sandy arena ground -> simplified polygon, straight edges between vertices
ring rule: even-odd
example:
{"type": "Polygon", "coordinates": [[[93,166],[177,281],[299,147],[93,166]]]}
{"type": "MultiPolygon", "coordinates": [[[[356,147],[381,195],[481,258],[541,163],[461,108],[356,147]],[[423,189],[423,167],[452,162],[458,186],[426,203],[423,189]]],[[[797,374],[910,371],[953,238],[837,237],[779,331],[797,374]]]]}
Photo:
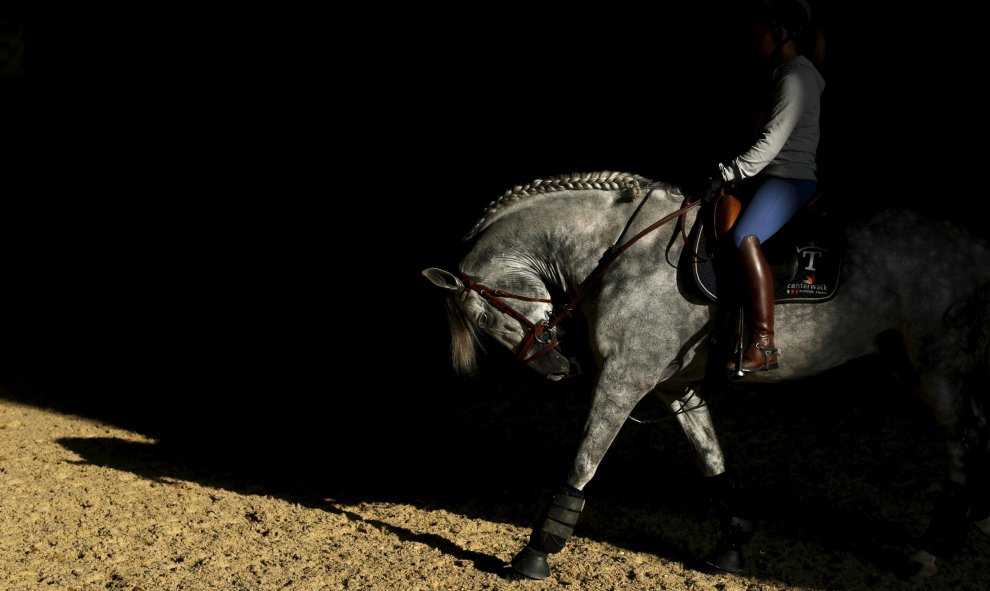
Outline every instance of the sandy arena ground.
{"type": "MultiPolygon", "coordinates": [[[[470,450],[480,468],[453,452],[442,467],[426,468],[425,475],[461,473],[433,487],[396,475],[361,478],[357,469],[344,463],[339,469],[354,480],[347,487],[322,478],[289,482],[198,456],[96,418],[68,414],[38,405],[43,399],[22,385],[0,392],[0,585],[7,591],[161,590],[453,590],[476,591],[618,590],[805,591],[828,589],[990,589],[990,542],[973,528],[958,555],[940,560],[939,576],[916,583],[894,577],[889,568],[921,533],[939,486],[940,451],[935,430],[916,409],[890,412],[877,402],[852,409],[823,404],[818,414],[800,411],[778,393],[745,394],[716,408],[730,458],[747,472],[761,525],[747,550],[748,571],[740,575],[702,572],[695,559],[711,548],[714,526],[704,506],[696,501],[697,483],[675,424],[628,425],[589,491],[589,503],[576,534],[563,553],[552,557],[553,576],[543,581],[514,582],[501,576],[505,564],[523,544],[545,497],[538,485],[551,486],[559,470],[540,480],[535,469],[513,468],[519,449],[536,447],[551,462],[565,461],[572,441],[534,438],[534,412],[503,398],[501,408],[484,391],[465,406],[438,441],[489,441],[491,446],[470,450]]],[[[315,472],[335,469],[325,454],[315,452],[301,461],[315,472]]],[[[543,395],[547,405],[560,405],[555,395],[543,395]]],[[[432,448],[423,442],[416,457],[432,448]]]]}

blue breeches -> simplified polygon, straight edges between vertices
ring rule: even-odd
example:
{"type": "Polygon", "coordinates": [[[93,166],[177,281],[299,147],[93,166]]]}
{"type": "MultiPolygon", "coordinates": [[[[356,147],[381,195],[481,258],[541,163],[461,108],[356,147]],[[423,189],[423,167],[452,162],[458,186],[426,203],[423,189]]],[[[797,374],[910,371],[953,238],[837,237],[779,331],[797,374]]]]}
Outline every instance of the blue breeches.
{"type": "Polygon", "coordinates": [[[774,234],[811,200],[817,186],[817,181],[813,180],[772,177],[768,177],[756,191],[752,199],[741,215],[734,231],[734,243],[738,249],[744,237],[751,235],[756,236],[762,244],[774,234]]]}

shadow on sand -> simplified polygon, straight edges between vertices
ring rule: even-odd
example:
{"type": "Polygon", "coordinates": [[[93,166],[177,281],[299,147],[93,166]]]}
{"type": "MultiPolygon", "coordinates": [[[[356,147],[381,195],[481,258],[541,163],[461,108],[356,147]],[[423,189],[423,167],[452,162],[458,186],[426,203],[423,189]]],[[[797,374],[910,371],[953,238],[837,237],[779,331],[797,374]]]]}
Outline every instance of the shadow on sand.
{"type": "MultiPolygon", "coordinates": [[[[530,526],[546,499],[565,477],[587,411],[593,377],[586,375],[556,384],[543,383],[502,355],[492,354],[484,361],[478,379],[458,378],[442,367],[421,366],[422,374],[407,374],[406,387],[387,381],[358,395],[339,385],[330,393],[280,374],[251,383],[228,383],[147,392],[137,383],[126,389],[47,383],[11,384],[6,398],[106,421],[155,437],[156,443],[139,443],[109,438],[65,438],[58,442],[93,464],[129,471],[148,479],[176,478],[245,493],[269,495],[363,520],[342,506],[363,501],[400,502],[426,508],[442,508],[468,517],[530,526]]],[[[742,481],[760,527],[748,550],[751,576],[826,588],[836,568],[863,568],[863,580],[876,585],[881,579],[865,571],[890,572],[923,531],[942,480],[942,439],[927,408],[867,362],[806,381],[771,387],[734,387],[711,403],[731,467],[742,481]],[[809,551],[796,573],[792,556],[784,566],[776,559],[797,545],[809,551]]],[[[700,567],[696,559],[711,550],[716,532],[687,443],[673,420],[626,425],[587,491],[590,501],[579,527],[580,535],[700,567]]],[[[505,567],[493,557],[466,550],[440,536],[414,532],[392,524],[374,522],[405,540],[421,542],[493,573],[505,567]]],[[[635,412],[640,417],[665,417],[659,402],[648,397],[635,412]]]]}

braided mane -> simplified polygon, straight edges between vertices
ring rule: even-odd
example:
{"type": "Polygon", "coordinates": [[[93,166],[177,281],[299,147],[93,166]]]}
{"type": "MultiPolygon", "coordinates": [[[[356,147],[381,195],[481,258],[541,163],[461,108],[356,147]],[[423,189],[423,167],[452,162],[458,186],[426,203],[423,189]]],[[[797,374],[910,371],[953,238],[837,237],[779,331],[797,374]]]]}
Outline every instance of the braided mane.
{"type": "Polygon", "coordinates": [[[543,179],[537,179],[525,185],[513,187],[488,205],[483,214],[464,239],[468,240],[472,238],[497,216],[527,197],[566,190],[592,189],[628,191],[634,200],[639,198],[643,186],[663,185],[636,174],[622,172],[601,171],[585,173],[576,173],[543,179]]]}

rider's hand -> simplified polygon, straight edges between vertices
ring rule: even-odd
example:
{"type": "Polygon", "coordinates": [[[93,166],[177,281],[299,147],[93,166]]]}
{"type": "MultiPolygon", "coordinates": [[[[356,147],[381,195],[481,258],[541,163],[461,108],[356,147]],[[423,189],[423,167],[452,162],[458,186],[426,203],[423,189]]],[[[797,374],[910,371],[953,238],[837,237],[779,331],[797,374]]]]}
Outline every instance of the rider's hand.
{"type": "Polygon", "coordinates": [[[701,185],[700,195],[704,203],[709,203],[715,200],[719,195],[725,183],[722,176],[721,169],[717,167],[713,173],[701,185]]]}

